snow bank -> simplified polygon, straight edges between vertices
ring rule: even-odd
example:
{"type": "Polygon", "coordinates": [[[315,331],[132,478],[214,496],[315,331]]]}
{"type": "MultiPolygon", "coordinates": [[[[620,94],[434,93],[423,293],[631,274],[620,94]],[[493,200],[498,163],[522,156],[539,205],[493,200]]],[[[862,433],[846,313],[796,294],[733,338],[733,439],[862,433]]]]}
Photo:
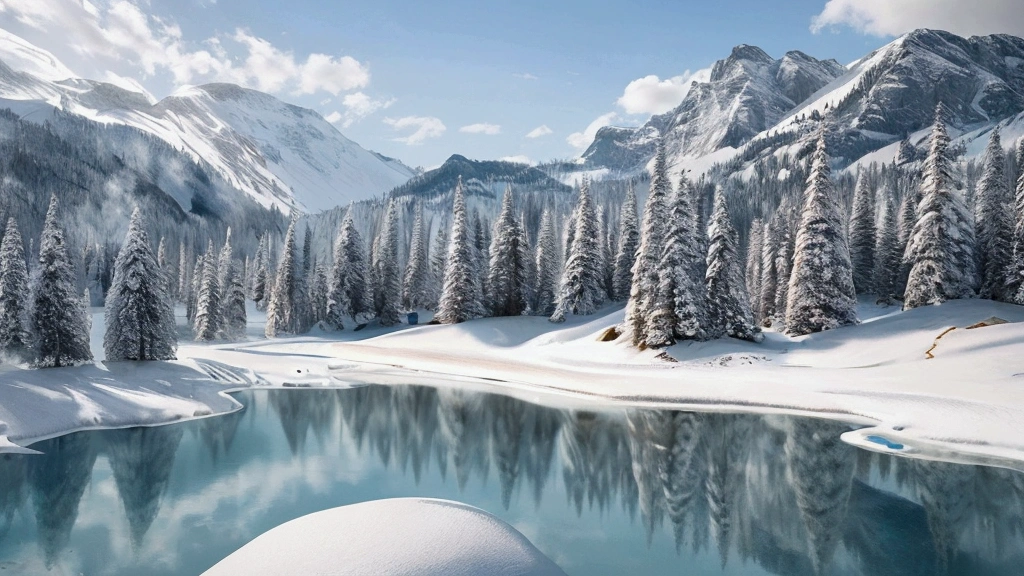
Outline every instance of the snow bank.
{"type": "Polygon", "coordinates": [[[462,576],[564,576],[564,572],[532,545],[527,538],[499,519],[481,510],[460,503],[441,500],[408,498],[383,500],[350,505],[308,515],[286,523],[263,534],[205,572],[205,576],[235,575],[266,576],[308,575],[329,576],[386,574],[390,576],[462,576]]]}
{"type": "Polygon", "coordinates": [[[844,436],[847,441],[870,449],[927,458],[992,464],[1024,469],[1024,311],[1024,307],[969,299],[905,312],[861,305],[862,324],[794,339],[770,331],[761,345],[733,340],[680,344],[668,350],[672,363],[655,351],[638,351],[622,341],[598,342],[600,333],[623,320],[621,310],[556,326],[536,318],[487,319],[453,326],[429,326],[355,343],[335,344],[333,354],[350,364],[337,366],[332,372],[338,378],[353,382],[453,384],[483,389],[499,387],[527,400],[541,395],[607,404],[790,413],[823,416],[869,426],[844,436]],[[968,330],[968,326],[994,316],[1010,323],[968,330]],[[925,357],[939,335],[954,326],[938,343],[930,360],[925,357]]]}

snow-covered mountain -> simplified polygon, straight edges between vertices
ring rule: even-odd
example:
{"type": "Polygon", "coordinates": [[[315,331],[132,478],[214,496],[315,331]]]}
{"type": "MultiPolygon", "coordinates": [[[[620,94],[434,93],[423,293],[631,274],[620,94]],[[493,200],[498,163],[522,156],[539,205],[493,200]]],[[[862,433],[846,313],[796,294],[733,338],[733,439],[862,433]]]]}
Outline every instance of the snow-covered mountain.
{"type": "Polygon", "coordinates": [[[974,142],[997,123],[1013,131],[1024,122],[1024,39],[1006,35],[964,38],[942,31],[918,30],[901,37],[845,67],[832,60],[818,60],[796,51],[774,61],[757,47],[741,46],[715,65],[709,82],[695,84],[679,107],[665,115],[655,116],[640,128],[609,128],[602,130],[580,160],[585,169],[629,173],[642,169],[652,156],[657,137],[665,136],[671,164],[677,169],[688,168],[699,174],[718,164],[720,172],[733,173],[750,167],[759,158],[801,151],[823,118],[831,128],[830,154],[847,164],[869,159],[891,161],[897,143],[906,136],[916,145],[925,137],[939,101],[946,106],[953,135],[961,135],[969,151],[982,148],[974,142]]]}
{"type": "Polygon", "coordinates": [[[306,211],[317,211],[382,194],[414,177],[415,171],[397,161],[361,148],[314,111],[285,103],[270,95],[229,84],[214,84],[183,88],[157,103],[140,88],[135,90],[105,82],[79,79],[52,54],[0,29],[0,108],[8,107],[25,119],[42,122],[57,108],[98,122],[123,124],[147,132],[213,167],[222,177],[266,207],[275,206],[286,212],[293,207],[306,211]]]}
{"type": "Polygon", "coordinates": [[[709,155],[723,148],[735,148],[777,122],[800,102],[844,72],[844,67],[833,60],[818,60],[800,52],[789,52],[776,61],[756,46],[740,45],[733,49],[730,56],[715,63],[707,82],[695,82],[681,104],[670,112],[652,117],[646,124],[636,129],[620,128],[606,128],[598,132],[594,142],[582,157],[585,164],[594,167],[606,167],[619,171],[629,171],[643,165],[652,155],[658,136],[665,135],[670,157],[697,157],[709,155]]]}

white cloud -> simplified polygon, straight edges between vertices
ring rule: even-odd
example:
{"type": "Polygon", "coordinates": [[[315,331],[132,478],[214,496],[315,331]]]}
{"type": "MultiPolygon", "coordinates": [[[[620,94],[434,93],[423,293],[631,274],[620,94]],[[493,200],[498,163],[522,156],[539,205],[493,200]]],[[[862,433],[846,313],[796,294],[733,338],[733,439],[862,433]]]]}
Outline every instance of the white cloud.
{"type": "Polygon", "coordinates": [[[463,133],[472,134],[495,135],[500,134],[501,130],[501,126],[499,125],[487,123],[476,123],[460,127],[459,131],[463,133]]]}
{"type": "Polygon", "coordinates": [[[1024,34],[1024,11],[1019,0],[829,0],[820,14],[812,17],[811,30],[816,33],[829,27],[846,25],[862,33],[882,36],[899,35],[917,28],[933,28],[945,30],[961,35],[991,34],[995,33],[1024,34]]]}
{"type": "Polygon", "coordinates": [[[514,155],[512,156],[507,156],[499,158],[500,161],[508,162],[527,165],[532,166],[536,164],[533,160],[528,157],[524,155],[514,155]]]}
{"type": "Polygon", "coordinates": [[[513,76],[520,79],[527,80],[538,80],[539,78],[538,76],[528,73],[514,73],[513,76]]]}
{"type": "Polygon", "coordinates": [[[280,49],[268,41],[241,29],[228,36],[213,37],[195,45],[185,41],[182,30],[175,22],[145,13],[133,0],[101,0],[91,4],[88,0],[0,0],[0,25],[14,21],[56,39],[78,54],[94,62],[102,69],[116,63],[137,69],[146,78],[167,72],[178,85],[209,81],[232,82],[274,93],[312,94],[322,92],[333,94],[364,87],[369,83],[369,72],[366,66],[348,55],[337,57],[315,53],[300,62],[292,52],[280,49]]]}
{"type": "Polygon", "coordinates": [[[446,127],[439,118],[433,117],[406,116],[401,118],[384,118],[383,122],[396,131],[403,132],[410,132],[405,136],[398,137],[393,140],[410,145],[421,145],[425,140],[440,137],[446,131],[446,127]]]}
{"type": "Polygon", "coordinates": [[[693,73],[688,70],[681,75],[661,80],[657,75],[650,75],[630,82],[626,87],[622,96],[617,100],[617,104],[624,109],[627,114],[637,114],[652,115],[665,113],[673,109],[680,104],[688,92],[693,81],[707,81],[710,77],[710,69],[704,69],[693,73]]]}
{"type": "Polygon", "coordinates": [[[382,99],[375,99],[361,91],[344,95],[342,102],[346,109],[344,113],[334,111],[324,118],[330,122],[339,124],[346,129],[356,122],[380,110],[386,109],[396,102],[396,98],[382,99]]]}
{"type": "Polygon", "coordinates": [[[588,125],[583,131],[570,134],[566,139],[570,145],[582,151],[586,149],[593,141],[598,130],[619,120],[619,115],[615,112],[609,112],[597,118],[588,125]]]}
{"type": "Polygon", "coordinates": [[[552,129],[551,129],[546,125],[541,125],[526,134],[526,138],[534,139],[549,135],[553,133],[552,129]]]}

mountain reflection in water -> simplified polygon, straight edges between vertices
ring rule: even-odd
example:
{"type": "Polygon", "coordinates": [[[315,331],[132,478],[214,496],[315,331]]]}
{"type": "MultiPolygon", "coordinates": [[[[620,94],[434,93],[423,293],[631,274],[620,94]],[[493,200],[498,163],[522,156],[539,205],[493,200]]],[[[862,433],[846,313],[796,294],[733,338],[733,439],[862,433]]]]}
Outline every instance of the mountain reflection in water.
{"type": "Polygon", "coordinates": [[[513,523],[570,574],[748,574],[877,576],[1019,574],[1024,559],[1024,475],[1008,470],[897,458],[856,449],[838,440],[848,426],[830,421],[793,417],[649,410],[582,411],[547,408],[504,396],[450,389],[373,386],[348,390],[278,390],[241,393],[245,412],[161,427],[77,433],[37,443],[41,456],[0,455],[0,568],[7,574],[65,573],[108,574],[197,574],[260,533],[291,518],[338,505],[384,497],[421,496],[457,499],[485,509],[513,523]]]}

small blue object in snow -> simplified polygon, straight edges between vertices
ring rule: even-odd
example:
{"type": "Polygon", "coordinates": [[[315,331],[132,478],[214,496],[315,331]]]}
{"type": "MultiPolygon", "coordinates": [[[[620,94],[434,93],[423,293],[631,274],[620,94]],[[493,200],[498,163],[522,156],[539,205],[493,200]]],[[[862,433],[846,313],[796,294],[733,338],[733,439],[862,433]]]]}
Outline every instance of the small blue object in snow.
{"type": "Polygon", "coordinates": [[[900,450],[904,449],[904,445],[897,443],[891,441],[883,437],[873,435],[866,438],[870,442],[877,444],[882,445],[892,450],[900,450]]]}
{"type": "Polygon", "coordinates": [[[409,312],[407,315],[407,321],[409,325],[418,325],[418,312],[409,312]]]}

